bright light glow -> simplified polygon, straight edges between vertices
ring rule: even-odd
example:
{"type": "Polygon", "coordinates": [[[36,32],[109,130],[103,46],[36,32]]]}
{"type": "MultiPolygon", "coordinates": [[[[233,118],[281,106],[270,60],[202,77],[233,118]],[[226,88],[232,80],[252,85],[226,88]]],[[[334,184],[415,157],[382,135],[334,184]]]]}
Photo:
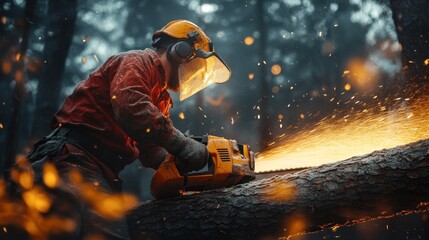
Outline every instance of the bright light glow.
{"type": "Polygon", "coordinates": [[[218,5],[215,4],[205,3],[200,6],[200,13],[203,13],[204,14],[216,12],[219,8],[218,5]]]}
{"type": "Polygon", "coordinates": [[[59,182],[59,175],[57,170],[53,163],[45,163],[43,167],[43,180],[46,186],[47,186],[50,188],[54,188],[58,186],[59,182]]]}
{"type": "Polygon", "coordinates": [[[280,65],[276,64],[271,67],[271,71],[273,75],[279,75],[281,73],[282,69],[280,65]]]}
{"type": "Polygon", "coordinates": [[[399,99],[397,106],[389,108],[391,111],[386,111],[387,107],[380,107],[376,105],[371,109],[360,112],[354,112],[344,116],[348,118],[341,117],[329,116],[310,128],[305,129],[294,135],[288,136],[287,134],[278,140],[276,140],[276,144],[258,154],[257,158],[256,167],[256,172],[280,169],[313,166],[344,160],[351,157],[366,154],[377,150],[394,147],[427,138],[429,138],[429,111],[427,111],[429,104],[429,95],[418,99],[411,99],[405,104],[400,104],[399,99]]]}
{"type": "Polygon", "coordinates": [[[9,74],[12,70],[12,65],[9,61],[5,60],[3,60],[2,65],[2,71],[5,75],[9,74]]]}
{"type": "Polygon", "coordinates": [[[47,212],[51,206],[52,201],[50,197],[41,190],[37,188],[35,188],[30,190],[23,193],[22,196],[24,201],[29,208],[32,209],[36,210],[40,212],[47,212]]]}
{"type": "Polygon", "coordinates": [[[344,89],[347,91],[351,90],[351,86],[348,82],[346,85],[345,83],[344,89]]]}
{"type": "Polygon", "coordinates": [[[249,73],[248,76],[249,80],[255,79],[254,78],[254,73],[249,73]]]}
{"type": "Polygon", "coordinates": [[[185,114],[182,112],[179,113],[179,118],[183,120],[184,118],[185,120],[185,114]]]}
{"type": "Polygon", "coordinates": [[[361,59],[353,59],[349,61],[347,69],[344,73],[351,81],[352,85],[360,90],[371,90],[375,88],[378,82],[379,78],[379,70],[377,66],[365,60],[361,59]]]}
{"type": "Polygon", "coordinates": [[[244,40],[245,45],[249,45],[248,46],[253,44],[254,42],[254,38],[250,36],[247,36],[244,40]]]}

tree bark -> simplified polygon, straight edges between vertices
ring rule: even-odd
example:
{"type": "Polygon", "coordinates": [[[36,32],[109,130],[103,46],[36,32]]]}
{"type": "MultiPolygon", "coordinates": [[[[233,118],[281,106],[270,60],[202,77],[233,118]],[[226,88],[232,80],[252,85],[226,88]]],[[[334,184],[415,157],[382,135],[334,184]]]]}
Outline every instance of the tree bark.
{"type": "Polygon", "coordinates": [[[408,75],[407,80],[412,83],[421,83],[429,81],[429,1],[425,0],[390,0],[390,5],[392,12],[393,19],[395,24],[398,39],[402,46],[402,50],[401,54],[403,67],[403,71],[408,75]]]}
{"type": "Polygon", "coordinates": [[[32,130],[32,137],[37,139],[49,133],[51,129],[50,122],[53,115],[57,110],[61,91],[61,81],[66,60],[70,46],[72,41],[77,12],[77,0],[50,0],[48,4],[48,16],[53,19],[50,20],[47,31],[46,40],[44,48],[44,55],[43,59],[45,63],[43,71],[43,78],[39,79],[39,83],[37,91],[36,103],[36,107],[34,115],[34,122],[32,130]]]}
{"type": "Polygon", "coordinates": [[[259,239],[264,238],[271,239],[298,233],[318,230],[365,219],[391,215],[399,212],[417,210],[423,212],[429,211],[428,203],[420,204],[429,200],[429,138],[418,142],[386,150],[377,151],[370,154],[285,175],[255,181],[226,189],[221,189],[169,199],[145,202],[130,214],[129,222],[131,235],[135,239],[259,239]]]}

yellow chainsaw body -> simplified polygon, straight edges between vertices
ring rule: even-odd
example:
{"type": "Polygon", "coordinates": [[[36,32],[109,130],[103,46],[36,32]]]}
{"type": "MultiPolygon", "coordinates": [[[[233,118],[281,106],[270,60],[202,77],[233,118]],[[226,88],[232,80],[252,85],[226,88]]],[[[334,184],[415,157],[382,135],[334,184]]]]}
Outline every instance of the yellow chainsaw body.
{"type": "Polygon", "coordinates": [[[228,187],[255,179],[254,166],[254,155],[249,145],[239,144],[234,140],[230,140],[220,137],[208,135],[206,140],[211,159],[204,169],[186,174],[181,174],[176,165],[174,160],[174,156],[170,155],[168,159],[161,164],[154,175],[151,182],[151,193],[156,199],[161,198],[177,196],[189,191],[202,191],[212,189],[228,187]]]}

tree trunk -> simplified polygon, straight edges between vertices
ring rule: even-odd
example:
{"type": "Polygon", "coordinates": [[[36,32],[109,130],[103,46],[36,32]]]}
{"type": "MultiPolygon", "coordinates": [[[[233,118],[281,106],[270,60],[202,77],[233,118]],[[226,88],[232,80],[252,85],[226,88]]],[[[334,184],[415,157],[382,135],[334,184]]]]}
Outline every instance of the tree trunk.
{"type": "Polygon", "coordinates": [[[146,202],[140,205],[130,216],[129,221],[131,234],[134,239],[250,239],[271,239],[296,233],[312,231],[365,219],[391,215],[403,211],[417,210],[422,212],[429,211],[428,204],[419,204],[429,200],[429,138],[418,142],[386,150],[377,151],[364,156],[354,157],[347,160],[280,176],[276,176],[225,189],[215,190],[177,198],[146,202]]]}
{"type": "Polygon", "coordinates": [[[50,122],[53,115],[57,110],[61,89],[62,76],[69,48],[71,44],[73,36],[74,28],[77,12],[77,0],[50,0],[48,4],[48,15],[51,19],[48,26],[44,51],[44,59],[45,63],[42,76],[44,77],[40,79],[37,91],[36,103],[36,107],[32,134],[34,138],[40,138],[50,132],[50,122]]]}
{"type": "Polygon", "coordinates": [[[25,95],[25,78],[26,74],[25,63],[25,57],[28,46],[30,31],[30,23],[33,21],[35,8],[37,1],[35,0],[28,0],[25,5],[25,11],[24,18],[22,21],[22,41],[20,45],[18,61],[18,67],[14,75],[14,79],[13,98],[11,106],[11,110],[9,124],[7,128],[4,163],[3,166],[5,170],[11,167],[15,161],[16,149],[18,144],[19,134],[20,119],[21,119],[20,113],[22,108],[22,103],[24,99],[25,95]]]}
{"type": "Polygon", "coordinates": [[[421,83],[429,81],[429,0],[390,0],[390,4],[392,12],[393,19],[395,23],[398,39],[402,46],[402,51],[401,55],[402,59],[403,69],[407,76],[408,81],[412,83],[421,83]]]}
{"type": "Polygon", "coordinates": [[[259,142],[259,146],[256,146],[257,149],[263,149],[268,142],[270,137],[269,134],[270,130],[269,117],[269,113],[268,109],[269,105],[269,98],[271,94],[269,87],[266,62],[267,60],[266,52],[267,46],[267,37],[268,39],[267,30],[267,25],[265,21],[265,6],[263,0],[257,0],[257,20],[259,35],[260,44],[259,45],[259,55],[260,59],[259,63],[260,73],[259,72],[260,80],[260,85],[259,83],[260,91],[259,93],[260,95],[259,103],[260,115],[259,138],[261,142],[259,142]]]}

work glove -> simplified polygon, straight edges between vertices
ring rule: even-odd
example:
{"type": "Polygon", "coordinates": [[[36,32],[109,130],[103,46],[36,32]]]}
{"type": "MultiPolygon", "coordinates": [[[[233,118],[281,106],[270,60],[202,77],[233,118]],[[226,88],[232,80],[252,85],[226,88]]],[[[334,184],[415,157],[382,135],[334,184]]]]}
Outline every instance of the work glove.
{"type": "Polygon", "coordinates": [[[185,171],[194,171],[202,169],[207,163],[210,157],[209,151],[205,145],[191,138],[185,136],[185,135],[175,128],[173,128],[173,132],[170,138],[165,147],[169,152],[175,156],[179,160],[175,163],[180,163],[180,167],[185,171]]]}

